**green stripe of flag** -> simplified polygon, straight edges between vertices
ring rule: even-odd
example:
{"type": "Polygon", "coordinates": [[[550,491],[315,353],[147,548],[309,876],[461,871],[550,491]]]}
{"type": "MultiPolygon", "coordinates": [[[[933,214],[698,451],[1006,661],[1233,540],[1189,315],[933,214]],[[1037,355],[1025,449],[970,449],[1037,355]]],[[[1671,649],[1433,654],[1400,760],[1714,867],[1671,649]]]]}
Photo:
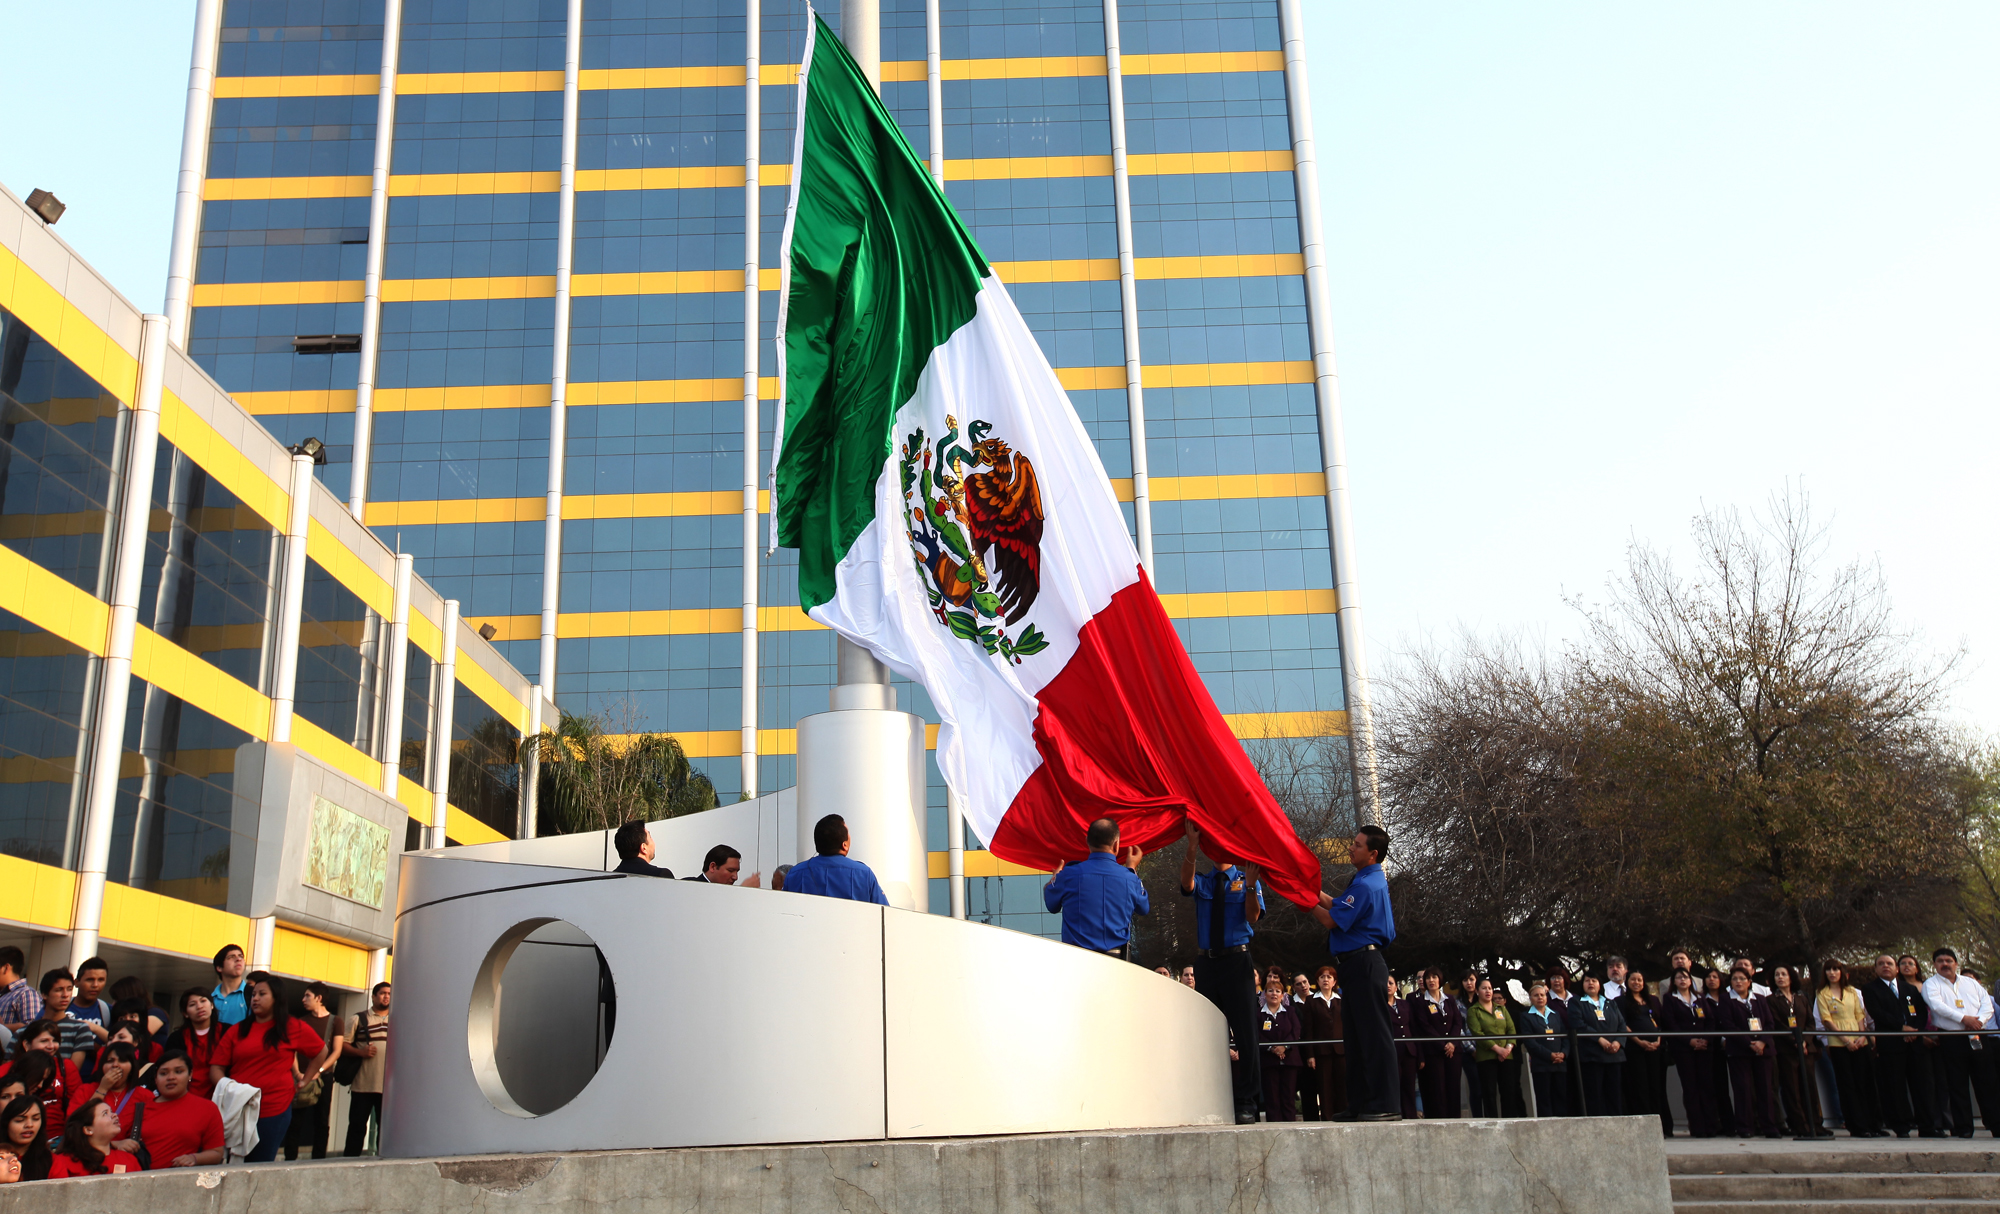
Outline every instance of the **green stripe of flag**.
{"type": "Polygon", "coordinates": [[[875,516],[875,487],[890,454],[894,416],[910,398],[932,352],[973,317],[987,265],[970,235],[857,66],[827,25],[815,15],[812,42],[799,86],[803,91],[785,260],[789,285],[779,325],[785,376],[781,444],[774,470],[777,543],[798,549],[801,604],[808,610],[834,597],[834,568],[875,516]]]}

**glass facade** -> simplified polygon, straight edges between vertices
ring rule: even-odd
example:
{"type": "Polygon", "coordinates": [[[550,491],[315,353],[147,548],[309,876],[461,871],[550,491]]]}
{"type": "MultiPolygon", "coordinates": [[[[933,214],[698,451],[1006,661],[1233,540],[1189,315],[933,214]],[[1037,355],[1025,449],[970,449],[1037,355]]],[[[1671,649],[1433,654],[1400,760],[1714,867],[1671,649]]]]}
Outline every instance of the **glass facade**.
{"type": "MultiPolygon", "coordinates": [[[[288,442],[314,433],[330,443],[329,488],[348,491],[358,354],[291,353],[294,335],[359,333],[377,68],[386,52],[401,72],[393,132],[376,395],[366,518],[386,542],[419,556],[430,580],[570,711],[617,710],[676,736],[726,801],[740,789],[744,297],[745,12],[729,0],[583,0],[565,441],[550,445],[566,9],[563,0],[406,0],[399,44],[383,50],[380,0],[229,0],[190,351],[288,442]],[[556,670],[537,673],[543,581],[553,567],[560,601],[556,670]],[[558,466],[566,490],[559,560],[544,553],[543,497],[558,466]]],[[[1156,584],[1214,698],[1245,738],[1323,733],[1344,706],[1310,329],[1277,6],[1272,0],[1195,4],[1125,1],[1119,17],[1138,350],[1127,351],[1104,10],[1098,3],[944,0],[940,51],[946,192],[997,267],[1061,378],[1138,528],[1127,356],[1141,361],[1156,584]]],[[[835,667],[833,638],[800,619],[792,558],[760,556],[759,726],[777,732],[824,708],[835,667]]],[[[759,242],[766,271],[778,265],[804,9],[777,5],[763,12],[759,242]]],[[[921,156],[930,148],[925,22],[920,0],[884,0],[883,99],[921,156]]],[[[481,743],[461,687],[452,768],[492,774],[469,813],[510,818],[506,747],[481,743]]],[[[1024,876],[979,877],[978,915],[1028,930],[1052,930],[1024,876]]],[[[773,390],[775,290],[758,305],[758,371],[773,390]]],[[[791,783],[794,759],[781,742],[759,756],[759,791],[791,783]]],[[[932,847],[943,848],[943,787],[932,767],[932,847]]],[[[921,688],[902,687],[903,706],[936,719],[921,688]]],[[[770,451],[773,405],[765,400],[760,452],[770,451]]]]}

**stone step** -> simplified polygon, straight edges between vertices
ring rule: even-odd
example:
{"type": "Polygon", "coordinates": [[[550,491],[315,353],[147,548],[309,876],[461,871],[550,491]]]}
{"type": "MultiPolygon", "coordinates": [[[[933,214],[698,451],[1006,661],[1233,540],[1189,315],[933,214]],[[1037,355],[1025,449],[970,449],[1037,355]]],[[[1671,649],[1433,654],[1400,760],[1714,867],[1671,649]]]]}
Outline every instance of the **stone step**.
{"type": "Polygon", "coordinates": [[[1903,1214],[1908,1211],[1926,1214],[1993,1214],[1995,1203],[1987,1200],[1915,1200],[1882,1198],[1861,1200],[1774,1200],[1674,1202],[1674,1214],[1903,1214]]]}
{"type": "Polygon", "coordinates": [[[1668,1154],[1667,1165],[1671,1175],[1702,1174],[1788,1174],[1846,1172],[1884,1173],[1889,1172],[1937,1173],[2000,1172],[2000,1149],[1931,1150],[1913,1145],[1907,1148],[1798,1150],[1734,1154],[1668,1154]]]}
{"type": "Polygon", "coordinates": [[[1900,1200],[1911,1201],[1982,1199],[2000,1205],[2000,1173],[1831,1172],[1789,1175],[1765,1173],[1709,1175],[1676,1174],[1670,1177],[1672,1195],[1678,1206],[1681,1202],[1800,1201],[1900,1200]]]}

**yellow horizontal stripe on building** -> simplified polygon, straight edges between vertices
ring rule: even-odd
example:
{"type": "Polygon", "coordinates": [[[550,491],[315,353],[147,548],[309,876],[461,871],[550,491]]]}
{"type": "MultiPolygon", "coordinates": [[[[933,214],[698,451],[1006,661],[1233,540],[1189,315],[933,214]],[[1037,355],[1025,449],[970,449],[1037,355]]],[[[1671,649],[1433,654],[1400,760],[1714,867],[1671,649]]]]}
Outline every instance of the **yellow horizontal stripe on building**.
{"type": "Polygon", "coordinates": [[[203,185],[203,199],[208,201],[266,200],[368,197],[372,189],[371,177],[364,176],[313,176],[245,178],[207,178],[203,185]]]}
{"type": "MultiPolygon", "coordinates": [[[[723,491],[565,496],[561,515],[565,519],[676,517],[740,514],[743,506],[741,490],[723,491]]],[[[760,514],[768,511],[769,491],[758,491],[758,507],[760,514]]]]}
{"type": "MultiPolygon", "coordinates": [[[[1326,493],[1324,473],[1295,473],[1291,474],[1252,474],[1212,476],[1159,477],[1149,480],[1150,498],[1155,501],[1179,501],[1322,496],[1326,493]]],[[[1126,486],[1126,495],[1120,500],[1130,500],[1130,480],[1121,482],[1126,486]]]]}
{"type": "Polygon", "coordinates": [[[1344,736],[1347,731],[1347,715],[1343,710],[1320,712],[1275,712],[1222,714],[1236,737],[1246,740],[1309,737],[1344,736]]]}
{"type": "MultiPolygon", "coordinates": [[[[340,584],[352,592],[384,619],[393,613],[394,588],[371,564],[349,549],[317,520],[308,520],[307,554],[340,584]]],[[[361,639],[358,633],[351,638],[351,643],[359,645],[361,639]]]]}
{"type": "MultiPolygon", "coordinates": [[[[654,403],[693,403],[741,400],[743,381],[739,378],[711,379],[582,382],[569,384],[568,404],[575,405],[654,403]]],[[[776,377],[761,377],[760,396],[764,399],[775,399],[777,387],[776,377]]]]}
{"type": "Polygon", "coordinates": [[[468,655],[461,646],[456,668],[457,679],[470,692],[502,717],[518,732],[526,733],[528,720],[525,706],[492,675],[468,655]]]}
{"type": "Polygon", "coordinates": [[[70,929],[75,895],[76,873],[62,868],[40,864],[9,855],[0,855],[0,918],[27,925],[65,932],[70,929]]]}
{"type": "Polygon", "coordinates": [[[0,246],[0,306],[7,309],[115,397],[129,405],[136,391],[137,357],[125,351],[97,323],[64,297],[63,293],[18,258],[12,250],[0,246]]]}
{"type": "Polygon", "coordinates": [[[289,493],[170,390],[165,390],[162,403],[161,435],[265,520],[281,520],[288,517],[289,493]]]}
{"type": "MultiPolygon", "coordinates": [[[[742,188],[744,171],[739,165],[580,170],[575,176],[578,191],[704,188],[742,188]]],[[[553,193],[559,189],[559,173],[551,171],[503,173],[392,175],[388,188],[392,197],[480,194],[553,193]]],[[[1108,177],[1112,172],[1110,155],[1097,156],[965,158],[946,161],[946,180],[985,180],[1108,177]]],[[[1142,154],[1128,157],[1128,172],[1133,175],[1186,175],[1292,171],[1294,164],[1289,149],[1224,152],[1142,154]]],[[[211,178],[205,183],[204,197],[209,200],[232,200],[367,197],[372,184],[369,176],[272,178],[211,178]]],[[[763,164],[758,178],[763,186],[790,185],[789,163],[763,164]]]]}
{"type": "Polygon", "coordinates": [[[462,499],[398,502],[371,501],[366,505],[365,518],[369,527],[445,525],[472,523],[507,523],[539,520],[546,516],[546,499],[539,497],[462,499]]]}
{"type": "MultiPolygon", "coordinates": [[[[1278,362],[1197,364],[1148,364],[1142,369],[1143,387],[1152,388],[1293,384],[1314,383],[1313,364],[1308,361],[1278,362]]],[[[1122,382],[1123,368],[1113,368],[1119,372],[1122,382]]]]}
{"type": "Polygon", "coordinates": [[[106,393],[96,397],[60,397],[38,402],[15,402],[15,408],[54,426],[77,425],[115,417],[121,405],[115,396],[106,393]]]}
{"type": "Polygon", "coordinates": [[[133,675],[219,718],[256,739],[267,738],[270,718],[270,700],[259,692],[176,645],[141,624],[135,627],[133,675]]]}
{"type": "Polygon", "coordinates": [[[434,661],[440,660],[443,646],[442,626],[430,620],[420,610],[412,609],[409,622],[409,640],[434,661]]]}
{"type": "Polygon", "coordinates": [[[511,837],[498,831],[447,802],[447,819],[446,834],[448,839],[461,845],[466,845],[504,841],[511,837]]]}
{"type": "Polygon", "coordinates": [[[448,73],[402,73],[397,76],[396,89],[397,96],[412,95],[531,92],[560,92],[564,86],[564,73],[560,70],[448,73]]]}
{"type": "Polygon", "coordinates": [[[392,389],[378,390],[375,395],[375,409],[386,412],[547,407],[551,399],[550,384],[542,384],[392,389]]]}
{"type": "MultiPolygon", "coordinates": [[[[963,872],[966,877],[991,877],[1015,875],[1030,876],[1047,876],[1047,870],[1034,869],[1003,860],[986,850],[968,850],[962,853],[963,872]]],[[[949,877],[949,852],[927,852],[928,876],[933,879],[943,879],[949,877]]]]}
{"type": "MultiPolygon", "coordinates": [[[[744,286],[744,273],[739,270],[665,271],[607,274],[575,275],[572,280],[572,295],[579,297],[699,293],[740,293],[744,286]]],[[[780,271],[773,267],[760,270],[759,290],[777,291],[780,286],[780,271]]]]}
{"type": "Polygon", "coordinates": [[[375,74],[356,75],[217,76],[213,83],[215,97],[219,99],[369,95],[379,92],[380,78],[375,74]]]}
{"type": "Polygon", "coordinates": [[[326,731],[303,716],[295,713],[292,722],[293,742],[302,750],[359,783],[376,789],[380,787],[381,763],[348,743],[343,739],[326,731]]]}
{"type": "MultiPolygon", "coordinates": [[[[432,806],[432,793],[399,772],[397,779],[396,799],[405,809],[411,818],[427,826],[431,820],[432,806]]],[[[374,786],[379,787],[379,772],[378,783],[374,786]]]]}
{"type": "MultiPolygon", "coordinates": [[[[638,611],[561,613],[558,617],[558,635],[559,639],[659,635],[690,635],[740,632],[742,616],[741,607],[726,608],[642,610],[638,611]]],[[[768,607],[759,609],[759,631],[793,631],[816,630],[824,628],[795,607],[768,607]]],[[[539,617],[510,617],[515,620],[534,619],[539,617]]]]}
{"type": "MultiPolygon", "coordinates": [[[[70,784],[77,774],[77,755],[54,756],[16,755],[0,757],[0,785],[45,784],[70,784]]],[[[132,761],[137,758],[128,752],[120,773],[122,779],[143,773],[131,769],[142,765],[132,761]]]]}
{"type": "Polygon", "coordinates": [[[240,623],[224,625],[193,625],[183,630],[174,641],[187,651],[199,655],[236,650],[262,650],[267,634],[265,624],[240,623]]]}
{"type": "MultiPolygon", "coordinates": [[[[142,948],[207,960],[227,944],[247,945],[250,938],[250,919],[160,892],[109,882],[105,887],[101,938],[142,948]]],[[[220,894],[221,880],[216,880],[210,893],[220,894]]],[[[205,883],[196,881],[173,884],[193,886],[205,883]]]]}
{"type": "Polygon", "coordinates": [[[72,656],[79,647],[59,636],[43,631],[10,630],[0,630],[0,658],[18,658],[72,656]]]}
{"type": "MultiPolygon", "coordinates": [[[[352,280],[254,283],[197,284],[193,291],[194,306],[277,306],[361,302],[364,283],[352,280]]],[[[386,303],[554,297],[554,276],[515,276],[511,277],[383,280],[382,299],[386,303]]],[[[572,284],[575,297],[739,292],[744,284],[741,270],[706,270],[576,275],[572,284]]],[[[1136,276],[1146,280],[1287,275],[1304,274],[1302,254],[1147,258],[1135,261],[1136,276]]],[[[1119,272],[1116,258],[993,263],[1002,280],[1014,284],[1117,280],[1119,272]]],[[[780,270],[767,267],[760,272],[760,290],[780,290],[780,270]]]]}
{"type": "Polygon", "coordinates": [[[357,393],[353,390],[298,390],[283,391],[236,392],[230,395],[246,410],[257,415],[309,414],[316,413],[351,413],[355,407],[357,393]]]}
{"type": "MultiPolygon", "coordinates": [[[[743,86],[746,74],[741,66],[692,66],[581,70],[578,83],[582,91],[743,86]]],[[[356,74],[217,77],[214,94],[219,98],[249,98],[369,95],[379,92],[380,76],[356,74]]],[[[940,76],[948,81],[1103,76],[1107,70],[1105,56],[943,59],[940,76]]],[[[404,74],[398,76],[397,95],[560,91],[564,84],[560,71],[404,74]]],[[[1127,55],[1121,62],[1125,75],[1209,74],[1284,70],[1281,51],[1127,55]]],[[[925,60],[883,61],[880,71],[884,82],[918,82],[928,78],[925,60]]],[[[767,87],[796,85],[798,64],[764,64],[760,71],[760,83],[767,87]]]]}
{"type": "Polygon", "coordinates": [[[108,605],[8,548],[0,547],[0,607],[99,657],[105,652],[109,617],[108,605]]]}
{"type": "MultiPolygon", "coordinates": [[[[1318,712],[1224,714],[1224,719],[1238,738],[1248,740],[1300,737],[1345,736],[1346,728],[1345,712],[1318,712]]],[[[692,758],[732,758],[741,753],[741,736],[739,730],[679,731],[667,729],[680,743],[685,753],[692,758]]],[[[779,756],[796,754],[796,729],[765,729],[759,731],[759,755],[779,756]]],[[[926,747],[935,750],[938,728],[937,724],[926,724],[926,747]]]]}
{"type": "Polygon", "coordinates": [[[1175,594],[1163,594],[1159,596],[1169,616],[1176,619],[1289,615],[1331,613],[1337,611],[1336,592],[1330,589],[1312,590],[1262,591],[1233,591],[1175,594]]]}
{"type": "Polygon", "coordinates": [[[266,968],[281,975],[312,981],[321,981],[355,991],[366,989],[369,951],[364,948],[280,925],[274,932],[273,953],[266,968]]]}

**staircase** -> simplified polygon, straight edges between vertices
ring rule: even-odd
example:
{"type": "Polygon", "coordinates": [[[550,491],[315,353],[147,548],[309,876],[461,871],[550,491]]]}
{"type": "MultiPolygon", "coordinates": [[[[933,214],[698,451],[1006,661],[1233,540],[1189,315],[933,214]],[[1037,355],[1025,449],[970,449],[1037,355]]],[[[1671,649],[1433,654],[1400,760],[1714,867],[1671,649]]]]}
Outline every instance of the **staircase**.
{"type": "Polygon", "coordinates": [[[1887,1214],[1891,1211],[1924,1211],[1930,1214],[1991,1214],[2000,1208],[2000,1150],[1830,1149],[1734,1154],[1669,1154],[1668,1165],[1675,1214],[1887,1214]]]}

